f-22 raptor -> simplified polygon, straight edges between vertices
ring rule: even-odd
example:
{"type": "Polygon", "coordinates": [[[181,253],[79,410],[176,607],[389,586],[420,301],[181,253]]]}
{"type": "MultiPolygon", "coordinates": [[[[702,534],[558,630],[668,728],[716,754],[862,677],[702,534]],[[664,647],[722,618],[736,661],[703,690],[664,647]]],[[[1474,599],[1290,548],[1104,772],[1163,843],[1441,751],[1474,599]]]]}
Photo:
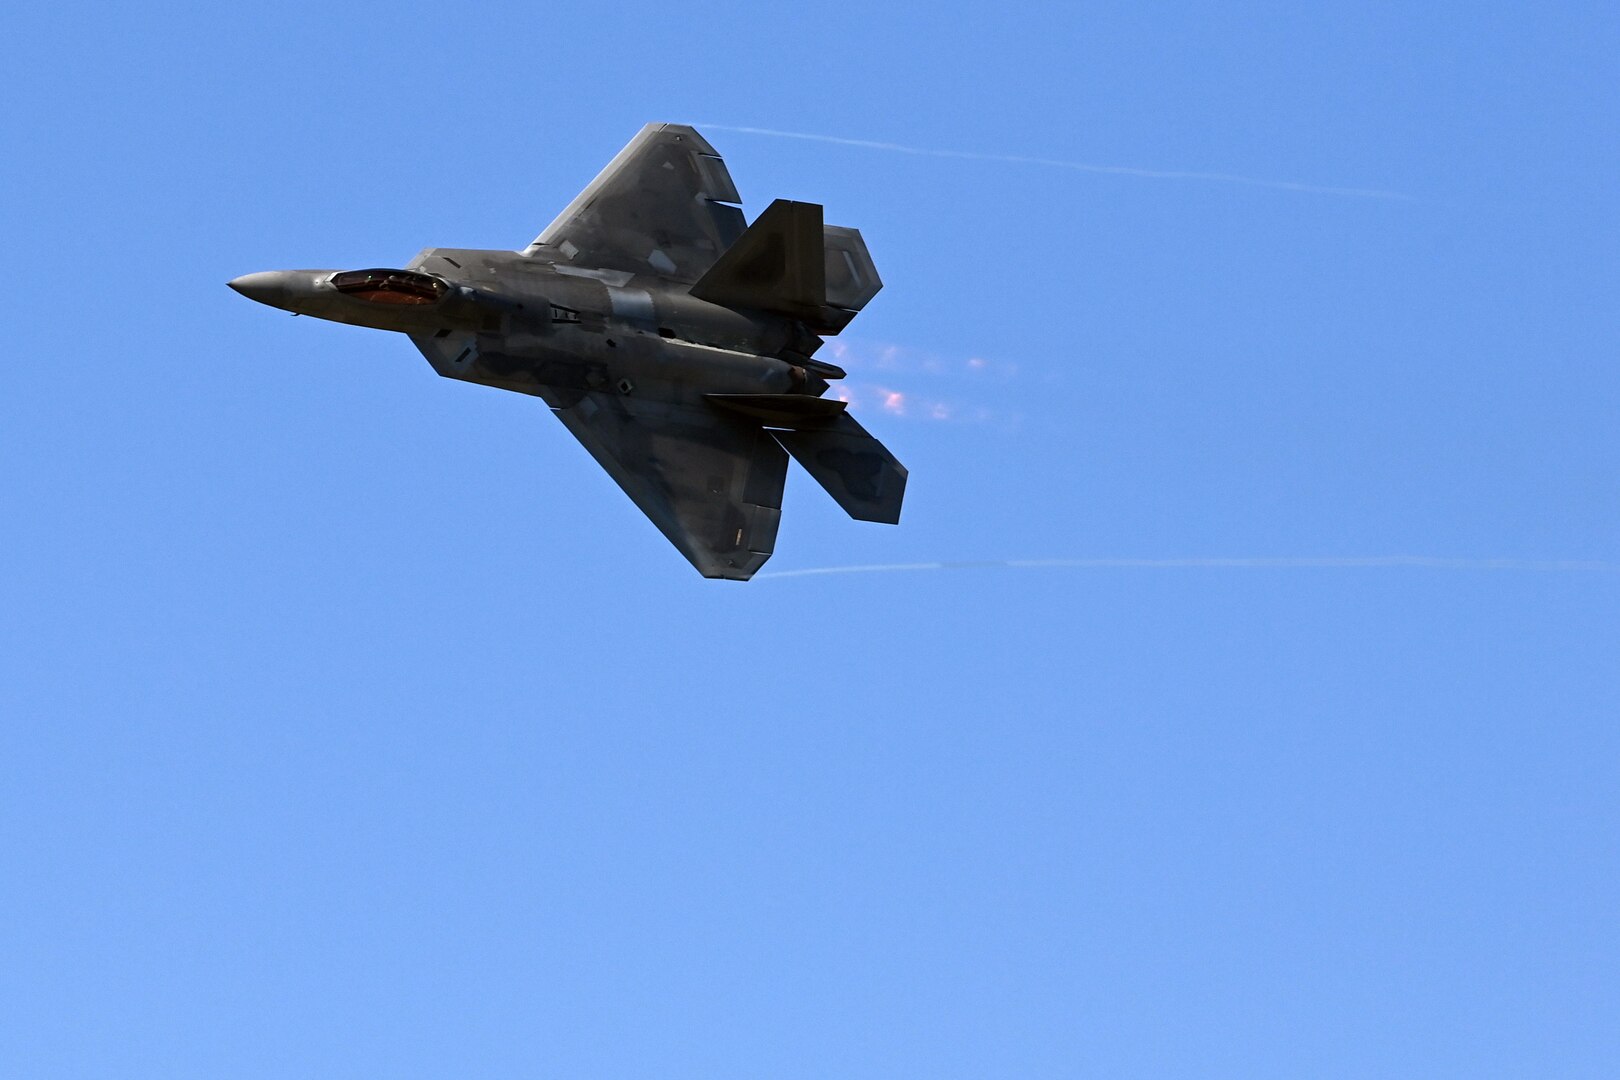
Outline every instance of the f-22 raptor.
{"type": "Polygon", "coordinates": [[[859,231],[825,224],[821,205],[778,199],[747,225],[729,170],[711,145],[688,125],[654,124],[646,126],[529,246],[520,251],[427,248],[404,268],[278,271],[248,274],[228,283],[238,294],[298,314],[406,334],[441,376],[538,396],[683,555],[706,577],[747,581],[775,548],[789,453],[857,520],[898,523],[907,470],[827,392],[846,372],[813,356],[827,335],[839,334],[882,286],[859,231]]]}

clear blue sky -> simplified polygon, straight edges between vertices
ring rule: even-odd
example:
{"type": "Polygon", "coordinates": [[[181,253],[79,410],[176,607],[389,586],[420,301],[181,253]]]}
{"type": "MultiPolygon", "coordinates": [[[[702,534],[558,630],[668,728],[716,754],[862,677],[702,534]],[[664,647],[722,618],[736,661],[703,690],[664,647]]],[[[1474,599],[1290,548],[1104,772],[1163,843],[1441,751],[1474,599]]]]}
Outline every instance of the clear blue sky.
{"type": "Polygon", "coordinates": [[[1396,192],[1399,200],[905,153],[709,129],[754,214],[774,196],[812,200],[865,234],[888,286],[847,334],[858,413],[912,470],[900,528],[851,523],[802,473],[791,477],[775,569],[945,560],[1426,555],[1461,558],[1620,560],[1619,19],[1612,4],[863,5],[401,4],[29,5],[8,12],[3,157],[7,369],[0,428],[0,1076],[23,1078],[351,1078],[1614,1077],[1620,1052],[1620,573],[1457,569],[976,569],[712,582],[698,578],[536,400],[438,379],[404,339],[275,313],[228,292],[225,280],[256,269],[398,265],[426,245],[522,247],[645,121],[769,128],[941,150],[1396,192]]]}

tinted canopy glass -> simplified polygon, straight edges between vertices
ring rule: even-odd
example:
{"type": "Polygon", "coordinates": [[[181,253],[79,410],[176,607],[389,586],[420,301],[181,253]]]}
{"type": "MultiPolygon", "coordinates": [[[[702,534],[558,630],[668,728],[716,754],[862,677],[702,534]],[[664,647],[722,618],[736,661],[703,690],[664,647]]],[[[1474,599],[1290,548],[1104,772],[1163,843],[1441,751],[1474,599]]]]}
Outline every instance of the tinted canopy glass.
{"type": "Polygon", "coordinates": [[[333,276],[332,284],[340,292],[364,300],[379,303],[426,305],[438,302],[449,288],[444,282],[429,275],[398,269],[379,268],[344,272],[333,276]]]}

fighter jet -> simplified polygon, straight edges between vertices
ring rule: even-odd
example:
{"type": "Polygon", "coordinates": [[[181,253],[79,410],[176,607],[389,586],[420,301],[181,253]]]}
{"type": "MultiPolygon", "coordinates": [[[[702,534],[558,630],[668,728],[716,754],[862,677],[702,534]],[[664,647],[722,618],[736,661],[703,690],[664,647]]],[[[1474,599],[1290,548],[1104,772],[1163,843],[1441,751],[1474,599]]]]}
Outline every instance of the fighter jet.
{"type": "Polygon", "coordinates": [[[882,286],[859,231],[825,224],[818,204],[778,199],[747,225],[730,172],[712,146],[688,125],[654,124],[646,126],[536,239],[522,251],[427,248],[404,268],[275,271],[249,274],[229,281],[230,288],[256,301],[298,314],[406,334],[440,376],[538,396],[675,547],[706,577],[747,581],[775,549],[789,453],[854,519],[893,524],[899,519],[908,471],[827,392],[846,372],[813,356],[827,335],[839,334],[882,286]]]}

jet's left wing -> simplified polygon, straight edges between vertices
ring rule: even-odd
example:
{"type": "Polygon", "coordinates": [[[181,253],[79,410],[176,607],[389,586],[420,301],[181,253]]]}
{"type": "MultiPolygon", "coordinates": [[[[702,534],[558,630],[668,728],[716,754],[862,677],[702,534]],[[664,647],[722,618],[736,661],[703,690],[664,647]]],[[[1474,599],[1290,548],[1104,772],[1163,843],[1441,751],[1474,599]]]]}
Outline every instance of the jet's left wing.
{"type": "Polygon", "coordinates": [[[736,204],[742,202],[724,163],[712,146],[690,126],[666,124],[648,124],[540,235],[524,254],[587,267],[656,275],[689,284],[696,281],[745,230],[745,218],[736,204]]]}
{"type": "Polygon", "coordinates": [[[757,424],[724,415],[712,409],[646,400],[606,391],[588,391],[575,403],[555,408],[556,415],[670,541],[705,577],[747,580],[765,563],[774,549],[787,464],[787,453],[757,424]]]}

